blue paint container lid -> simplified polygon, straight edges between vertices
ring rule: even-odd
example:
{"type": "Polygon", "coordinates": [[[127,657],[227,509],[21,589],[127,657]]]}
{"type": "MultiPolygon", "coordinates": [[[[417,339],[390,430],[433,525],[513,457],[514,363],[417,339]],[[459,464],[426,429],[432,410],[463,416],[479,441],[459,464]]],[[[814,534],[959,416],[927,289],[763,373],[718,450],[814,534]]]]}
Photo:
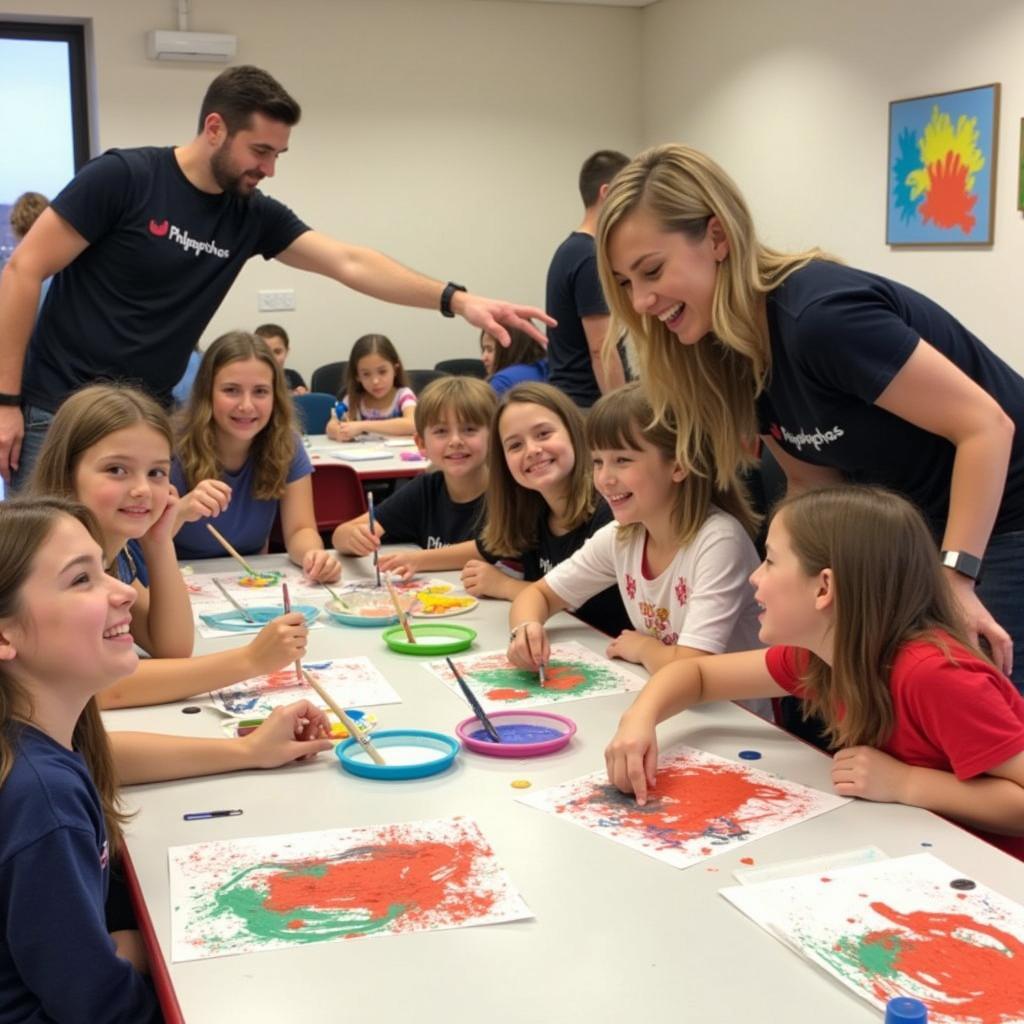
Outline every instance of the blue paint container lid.
{"type": "Polygon", "coordinates": [[[895,997],[887,1003],[885,1018],[885,1024],[927,1024],[928,1014],[926,1005],[918,999],[907,997],[895,997]]]}

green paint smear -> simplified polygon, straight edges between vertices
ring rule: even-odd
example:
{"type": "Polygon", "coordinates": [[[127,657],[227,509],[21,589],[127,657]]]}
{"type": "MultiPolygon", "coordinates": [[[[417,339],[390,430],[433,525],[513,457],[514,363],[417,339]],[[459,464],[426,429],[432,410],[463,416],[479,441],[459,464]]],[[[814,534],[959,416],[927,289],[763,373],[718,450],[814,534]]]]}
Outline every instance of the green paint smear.
{"type": "Polygon", "coordinates": [[[843,937],[835,945],[826,948],[812,943],[816,953],[840,974],[849,979],[874,978],[880,977],[894,979],[902,975],[896,966],[902,949],[902,939],[897,933],[864,933],[860,938],[843,937]]]}
{"type": "Polygon", "coordinates": [[[486,691],[506,688],[527,691],[530,696],[543,696],[552,701],[556,701],[575,698],[581,695],[616,689],[621,686],[621,678],[614,670],[603,666],[563,661],[553,661],[546,665],[548,669],[567,668],[575,675],[582,676],[582,681],[572,689],[562,690],[541,686],[537,672],[516,668],[473,669],[472,678],[482,684],[486,691]]]}
{"type": "MultiPolygon", "coordinates": [[[[339,937],[366,935],[385,930],[407,910],[404,904],[392,904],[384,917],[372,919],[367,912],[355,908],[331,911],[307,908],[295,908],[285,913],[268,910],[264,905],[265,894],[245,885],[246,876],[262,870],[281,870],[280,863],[267,863],[249,867],[234,876],[213,894],[213,906],[203,916],[210,919],[231,915],[244,923],[245,935],[235,936],[223,945],[233,944],[244,937],[267,943],[278,941],[300,944],[328,941],[339,937]],[[301,921],[301,927],[291,927],[297,921],[301,921]]],[[[297,871],[291,868],[291,873],[313,877],[323,876],[327,865],[312,865],[297,871]]],[[[209,945],[216,947],[223,944],[212,938],[209,945]]]]}

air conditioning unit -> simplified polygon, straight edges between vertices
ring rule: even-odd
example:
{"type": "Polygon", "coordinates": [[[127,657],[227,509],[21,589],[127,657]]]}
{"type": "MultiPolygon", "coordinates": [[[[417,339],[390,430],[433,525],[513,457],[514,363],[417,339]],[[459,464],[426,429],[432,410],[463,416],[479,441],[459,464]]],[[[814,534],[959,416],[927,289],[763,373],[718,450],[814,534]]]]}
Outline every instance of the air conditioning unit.
{"type": "Polygon", "coordinates": [[[237,39],[236,35],[183,31],[154,30],[146,34],[146,54],[149,59],[171,61],[216,62],[227,62],[233,58],[237,49],[237,39]]]}

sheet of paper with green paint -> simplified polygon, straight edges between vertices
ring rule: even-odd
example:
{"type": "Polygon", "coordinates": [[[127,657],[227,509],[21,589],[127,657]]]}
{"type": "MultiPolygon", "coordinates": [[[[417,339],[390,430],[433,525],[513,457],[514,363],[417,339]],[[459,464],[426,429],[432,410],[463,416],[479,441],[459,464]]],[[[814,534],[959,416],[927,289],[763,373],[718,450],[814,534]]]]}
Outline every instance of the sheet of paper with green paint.
{"type": "Polygon", "coordinates": [[[490,924],[527,919],[533,916],[474,821],[458,818],[208,842],[171,848],[168,852],[172,927],[171,953],[174,963],[359,937],[490,924]]]}
{"type": "MultiPolygon", "coordinates": [[[[552,645],[543,685],[536,673],[511,666],[504,650],[452,658],[457,668],[480,701],[485,711],[532,707],[618,693],[639,691],[646,681],[621,662],[610,660],[574,641],[552,645]]],[[[458,684],[444,660],[429,663],[428,669],[461,698],[458,684]]]]}
{"type": "Polygon", "coordinates": [[[764,929],[882,1011],[888,1000],[899,995],[921,999],[928,1007],[930,1024],[1024,1024],[1024,908],[929,854],[924,853],[847,868],[720,890],[722,895],[764,929]]]}

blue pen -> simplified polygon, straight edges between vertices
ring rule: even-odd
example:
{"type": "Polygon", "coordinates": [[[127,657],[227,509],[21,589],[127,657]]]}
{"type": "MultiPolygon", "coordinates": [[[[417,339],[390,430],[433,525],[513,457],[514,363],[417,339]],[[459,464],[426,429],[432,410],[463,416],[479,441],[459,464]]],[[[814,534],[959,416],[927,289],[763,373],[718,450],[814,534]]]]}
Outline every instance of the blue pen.
{"type": "Polygon", "coordinates": [[[187,813],[183,815],[183,820],[189,821],[242,815],[243,811],[240,809],[229,809],[227,810],[218,810],[187,813]]]}
{"type": "Polygon", "coordinates": [[[348,412],[348,407],[345,402],[339,400],[335,402],[334,410],[335,417],[340,420],[348,412]]]}

